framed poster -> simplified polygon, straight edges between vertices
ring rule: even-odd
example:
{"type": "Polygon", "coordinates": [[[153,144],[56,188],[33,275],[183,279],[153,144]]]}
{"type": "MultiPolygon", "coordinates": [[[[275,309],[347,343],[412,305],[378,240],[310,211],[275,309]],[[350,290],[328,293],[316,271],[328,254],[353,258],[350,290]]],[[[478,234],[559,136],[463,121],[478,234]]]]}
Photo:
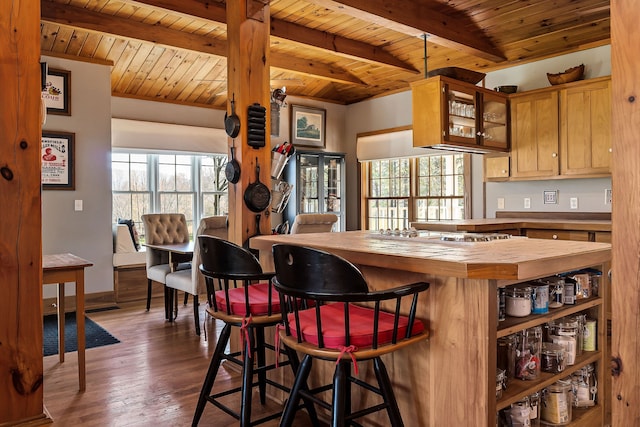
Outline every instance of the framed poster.
{"type": "Polygon", "coordinates": [[[47,114],[62,115],[70,116],[71,114],[70,98],[71,94],[70,76],[72,72],[62,70],[48,69],[45,87],[42,92],[42,98],[45,102],[47,109],[47,114]]]}
{"type": "Polygon", "coordinates": [[[75,190],[74,171],[74,149],[75,133],[48,131],[43,131],[41,143],[41,179],[43,190],[75,190]]]}
{"type": "Polygon", "coordinates": [[[291,121],[292,132],[291,141],[295,146],[304,146],[325,148],[325,121],[326,110],[322,109],[297,105],[291,105],[292,114],[291,121]]]}

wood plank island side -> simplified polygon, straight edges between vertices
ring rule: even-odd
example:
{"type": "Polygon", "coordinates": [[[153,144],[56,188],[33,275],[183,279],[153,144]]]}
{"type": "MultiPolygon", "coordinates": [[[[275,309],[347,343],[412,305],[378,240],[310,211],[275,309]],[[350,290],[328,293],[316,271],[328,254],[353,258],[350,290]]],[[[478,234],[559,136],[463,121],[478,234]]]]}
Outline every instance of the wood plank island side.
{"type": "MultiPolygon", "coordinates": [[[[364,230],[339,233],[323,233],[299,235],[267,235],[251,238],[251,247],[258,250],[264,268],[273,269],[272,244],[287,243],[314,247],[338,254],[355,263],[363,272],[373,289],[382,289],[421,280],[431,282],[431,288],[421,296],[419,317],[428,322],[431,336],[428,341],[400,351],[385,359],[406,426],[427,427],[454,425],[494,426],[496,413],[495,387],[497,312],[497,288],[502,286],[608,262],[611,257],[611,245],[604,243],[580,242],[519,238],[490,242],[458,243],[412,239],[384,239],[364,230]]],[[[371,420],[372,425],[389,423],[383,412],[371,420]]],[[[330,382],[331,369],[327,368],[316,381],[325,383],[330,382]]],[[[370,380],[369,367],[362,364],[359,370],[370,380]]]]}

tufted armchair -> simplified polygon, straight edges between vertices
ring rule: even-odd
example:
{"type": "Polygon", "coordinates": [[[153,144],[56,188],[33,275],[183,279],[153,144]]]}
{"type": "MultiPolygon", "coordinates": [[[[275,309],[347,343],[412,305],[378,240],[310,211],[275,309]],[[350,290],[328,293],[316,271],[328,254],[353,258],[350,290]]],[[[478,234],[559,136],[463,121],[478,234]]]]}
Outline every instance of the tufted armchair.
{"type": "MultiPolygon", "coordinates": [[[[145,230],[146,243],[152,244],[188,243],[190,239],[187,223],[184,214],[174,213],[156,213],[141,215],[145,230]]],[[[146,253],[146,268],[148,283],[146,308],[148,312],[150,306],[153,281],[166,285],[166,276],[170,273],[169,256],[167,252],[155,250],[151,248],[147,248],[146,253]]],[[[185,261],[178,265],[178,270],[190,267],[190,257],[180,261],[185,261]]],[[[170,311],[170,306],[165,307],[170,311]]],[[[165,299],[165,306],[167,302],[165,299]]]]}
{"type": "Polygon", "coordinates": [[[338,218],[337,215],[330,213],[324,214],[297,214],[291,229],[291,234],[309,233],[328,232],[332,231],[333,225],[337,222],[338,218]]]}
{"type": "MultiPolygon", "coordinates": [[[[167,275],[165,281],[166,286],[171,292],[169,300],[172,307],[177,290],[185,292],[185,306],[186,304],[188,295],[193,295],[194,309],[194,317],[196,334],[200,335],[198,300],[198,295],[206,293],[206,286],[204,276],[200,273],[199,268],[201,261],[200,248],[197,243],[194,247],[193,257],[190,268],[176,271],[167,275]]],[[[204,235],[214,236],[226,240],[228,239],[228,225],[226,216],[214,216],[201,219],[197,230],[194,236],[194,240],[197,240],[197,236],[204,235]]]]}

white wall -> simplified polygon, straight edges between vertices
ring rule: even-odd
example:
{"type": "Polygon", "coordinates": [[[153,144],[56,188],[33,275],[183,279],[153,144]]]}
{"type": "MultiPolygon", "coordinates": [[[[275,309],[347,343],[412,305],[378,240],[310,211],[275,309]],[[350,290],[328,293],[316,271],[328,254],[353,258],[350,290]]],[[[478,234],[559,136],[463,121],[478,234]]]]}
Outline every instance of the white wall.
{"type": "MultiPolygon", "coordinates": [[[[107,292],[113,289],[111,209],[111,180],[110,169],[111,129],[110,118],[111,114],[110,67],[43,56],[49,67],[71,71],[71,116],[48,115],[43,130],[71,132],[75,133],[75,191],[42,190],[42,240],[44,254],[68,252],[73,253],[94,263],[85,273],[85,293],[107,292]],[[83,200],[83,211],[74,211],[74,200],[83,200]]],[[[48,298],[55,296],[55,286],[46,286],[43,295],[48,298]]],[[[68,283],[66,291],[69,296],[75,293],[74,287],[68,283]]]]}
{"type": "MultiPolygon", "coordinates": [[[[495,218],[498,198],[505,198],[505,211],[533,211],[566,212],[570,211],[569,198],[578,197],[578,212],[611,212],[611,204],[605,204],[605,189],[612,189],[611,178],[599,179],[572,179],[491,183],[485,184],[486,218],[495,218]],[[543,194],[544,190],[559,190],[558,204],[544,204],[543,194]],[[524,209],[524,197],[531,198],[531,209],[524,209]]],[[[585,79],[611,75],[610,45],[601,47],[587,50],[490,73],[486,77],[486,87],[493,87],[505,84],[517,84],[520,90],[530,90],[549,86],[546,72],[556,73],[580,64],[585,64],[585,79]]]]}

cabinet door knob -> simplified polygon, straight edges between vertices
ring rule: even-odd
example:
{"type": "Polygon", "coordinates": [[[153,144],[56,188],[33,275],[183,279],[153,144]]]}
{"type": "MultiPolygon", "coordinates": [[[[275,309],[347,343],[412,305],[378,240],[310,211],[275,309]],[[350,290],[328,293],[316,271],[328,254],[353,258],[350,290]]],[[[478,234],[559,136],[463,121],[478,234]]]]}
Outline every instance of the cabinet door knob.
{"type": "Polygon", "coordinates": [[[503,169],[501,172],[503,173],[501,174],[506,174],[507,171],[503,169]]]}
{"type": "Polygon", "coordinates": [[[558,235],[554,234],[553,236],[552,234],[552,239],[557,240],[558,239],[558,235]]]}
{"type": "Polygon", "coordinates": [[[555,158],[557,157],[557,153],[553,152],[555,153],[552,153],[552,157],[555,158]]]}
{"type": "Polygon", "coordinates": [[[612,152],[612,148],[609,148],[608,151],[610,154],[612,152]]]}

